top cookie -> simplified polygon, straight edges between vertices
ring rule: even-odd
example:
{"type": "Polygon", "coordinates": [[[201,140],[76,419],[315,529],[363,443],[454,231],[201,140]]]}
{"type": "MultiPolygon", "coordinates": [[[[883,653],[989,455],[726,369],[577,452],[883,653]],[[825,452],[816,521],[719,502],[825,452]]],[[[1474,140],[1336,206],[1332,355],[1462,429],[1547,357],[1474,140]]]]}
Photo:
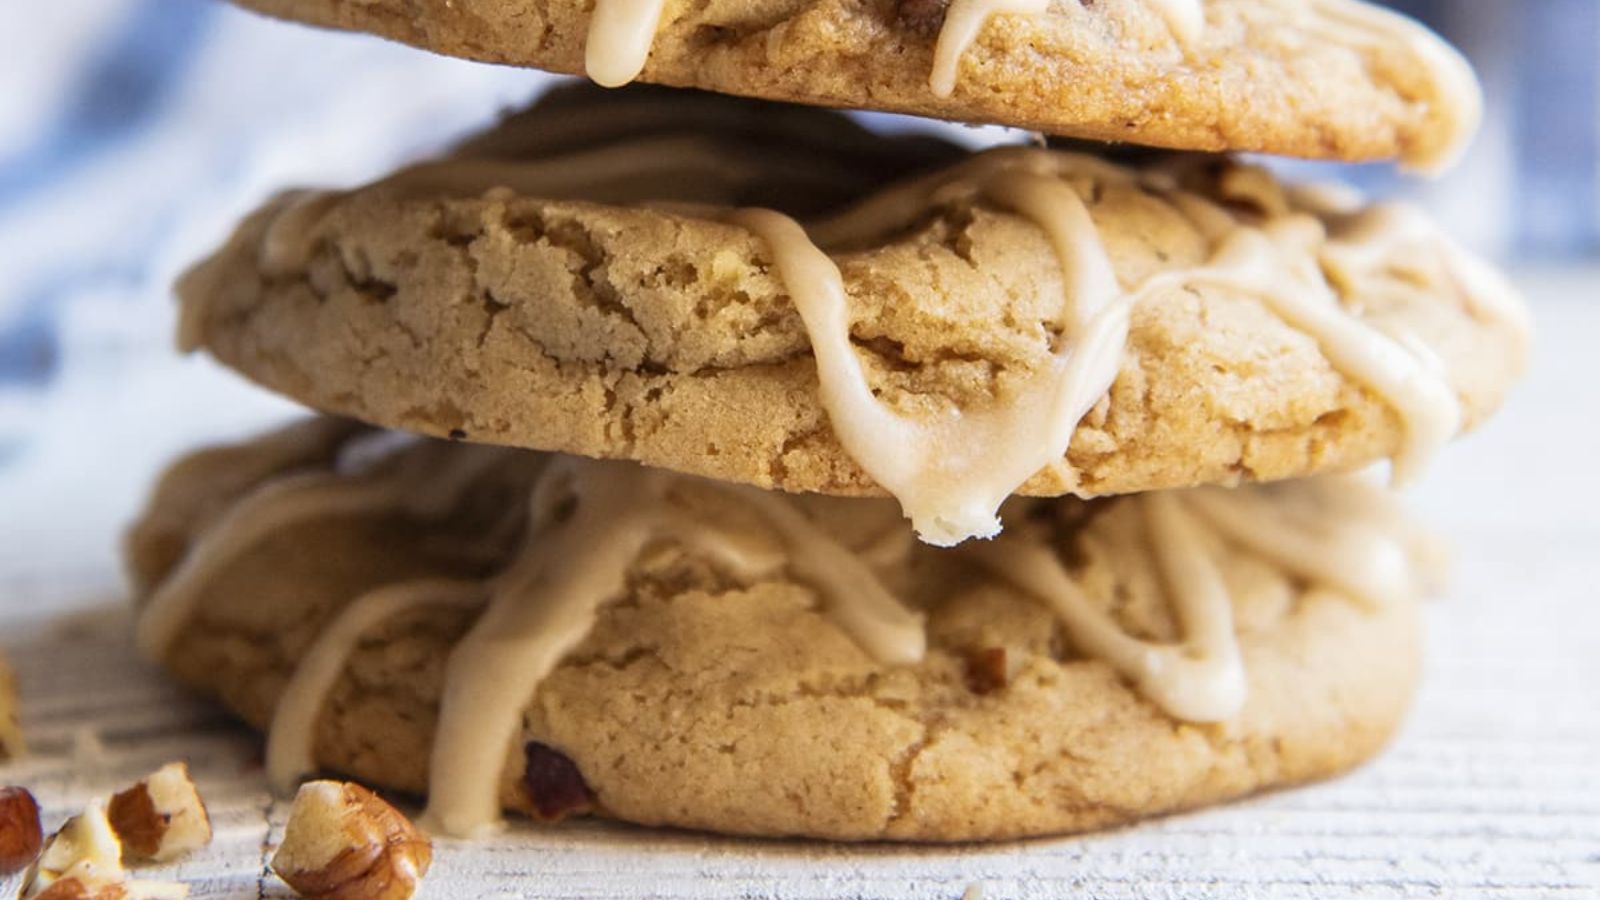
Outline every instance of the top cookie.
{"type": "Polygon", "coordinates": [[[1101,494],[1348,470],[1393,453],[1401,476],[1413,473],[1440,444],[1493,409],[1523,359],[1526,335],[1521,304],[1498,277],[1404,207],[1366,205],[1338,191],[1285,188],[1263,170],[1212,157],[1153,158],[1131,166],[1068,151],[1013,147],[962,156],[924,141],[875,137],[833,113],[657,89],[605,94],[595,103],[554,98],[446,159],[413,167],[366,189],[282,197],[246,221],[227,246],[183,281],[184,338],[258,381],[322,409],[428,434],[610,457],[785,490],[893,494],[926,540],[945,544],[998,531],[995,511],[1011,492],[1101,494]],[[886,174],[932,167],[926,174],[883,188],[886,174]]]}
{"type": "Polygon", "coordinates": [[[585,72],[604,85],[640,80],[799,103],[908,113],[960,121],[1009,125],[1061,136],[1197,150],[1238,150],[1353,161],[1398,158],[1419,169],[1438,169],[1452,161],[1477,127],[1480,92],[1468,64],[1440,38],[1410,19],[1358,0],[799,0],[366,0],[236,0],[258,11],[320,25],[367,31],[441,53],[576,74],[585,72]]]}

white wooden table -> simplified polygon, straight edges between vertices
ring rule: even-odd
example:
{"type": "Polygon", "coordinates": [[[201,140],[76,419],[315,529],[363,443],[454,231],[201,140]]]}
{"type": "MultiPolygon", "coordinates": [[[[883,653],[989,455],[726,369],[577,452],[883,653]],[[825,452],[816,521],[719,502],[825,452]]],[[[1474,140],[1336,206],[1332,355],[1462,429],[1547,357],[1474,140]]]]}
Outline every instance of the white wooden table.
{"type": "MultiPolygon", "coordinates": [[[[1432,609],[1427,683],[1402,737],[1380,760],[1341,780],[1096,836],[992,846],[923,848],[742,841],[590,823],[516,828],[495,841],[441,845],[425,893],[435,897],[958,897],[975,882],[987,897],[1600,896],[1600,403],[1600,272],[1527,277],[1542,331],[1534,375],[1490,427],[1447,451],[1412,500],[1457,545],[1454,587],[1432,609]]],[[[188,758],[211,806],[218,838],[206,851],[159,874],[193,880],[197,897],[281,896],[283,888],[263,876],[265,856],[281,830],[285,807],[264,790],[259,739],[216,708],[183,695],[131,653],[112,543],[160,459],[198,438],[235,433],[285,409],[202,363],[152,359],[117,361],[114,378],[83,374],[36,409],[39,436],[30,449],[0,467],[0,649],[20,671],[24,724],[36,753],[0,770],[0,780],[35,789],[52,820],[173,758],[188,758]]]]}

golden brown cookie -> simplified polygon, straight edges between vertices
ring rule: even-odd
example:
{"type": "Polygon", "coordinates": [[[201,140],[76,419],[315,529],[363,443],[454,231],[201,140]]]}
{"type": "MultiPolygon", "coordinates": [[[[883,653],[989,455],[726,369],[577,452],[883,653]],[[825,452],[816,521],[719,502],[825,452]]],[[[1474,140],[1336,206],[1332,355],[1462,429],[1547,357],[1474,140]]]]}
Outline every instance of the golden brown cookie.
{"type": "Polygon", "coordinates": [[[1467,63],[1437,36],[1409,19],[1362,0],[1129,0],[1099,3],[1043,0],[751,0],[692,3],[655,0],[238,0],[246,8],[319,25],[371,32],[441,53],[591,76],[613,86],[630,79],[815,105],[901,112],[967,122],[1004,124],[1064,136],[1196,150],[1248,150],[1309,157],[1360,160],[1401,157],[1421,167],[1447,164],[1476,129],[1481,100],[1467,63]]]}
{"type": "Polygon", "coordinates": [[[1097,828],[1334,774],[1368,757],[1388,738],[1407,705],[1417,677],[1417,601],[1430,549],[1383,491],[1352,479],[1154,494],[1108,500],[1018,500],[1001,540],[942,551],[917,544],[891,504],[879,500],[794,498],[611,462],[364,434],[324,457],[327,428],[312,423],[225,452],[260,479],[245,485],[226,467],[184,462],[167,478],[127,544],[141,603],[139,643],[184,681],[269,731],[268,770],[285,783],[321,765],[390,788],[429,794],[428,827],[462,835],[490,825],[502,807],[549,820],[584,811],[630,821],[743,834],[944,841],[1000,838],[1097,828]]]}
{"type": "Polygon", "coordinates": [[[993,510],[1009,493],[1093,495],[1348,471],[1391,454],[1413,472],[1440,443],[1493,411],[1524,362],[1527,329],[1519,299],[1488,267],[1459,250],[1414,210],[1364,203],[1342,191],[1284,186],[1263,170],[1213,157],[1155,157],[1125,164],[1066,150],[1006,148],[972,156],[925,140],[874,137],[831,113],[684,93],[588,89],[537,106],[452,156],[348,193],[295,194],[270,202],[181,284],[185,338],[256,381],[319,409],[430,435],[615,458],[783,490],[897,495],[925,537],[946,542],[993,531],[993,510]],[[762,205],[804,220],[811,238],[785,215],[735,209],[762,205]],[[893,174],[923,173],[882,188],[893,174]]]}

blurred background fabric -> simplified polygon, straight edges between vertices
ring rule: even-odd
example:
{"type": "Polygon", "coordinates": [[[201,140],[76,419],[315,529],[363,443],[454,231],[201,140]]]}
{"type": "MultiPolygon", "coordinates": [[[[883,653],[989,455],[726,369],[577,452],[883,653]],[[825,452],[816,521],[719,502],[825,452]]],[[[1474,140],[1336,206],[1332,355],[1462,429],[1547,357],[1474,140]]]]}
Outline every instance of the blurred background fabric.
{"type": "MultiPolygon", "coordinates": [[[[364,36],[323,32],[249,15],[216,0],[10,0],[5,11],[6,47],[0,61],[0,370],[0,510],[53,508],[48,524],[16,515],[0,516],[0,555],[34,553],[40,528],[83,529],[81,546],[109,560],[106,536],[72,517],[77,504],[131,509],[144,487],[131,477],[194,439],[235,433],[291,408],[219,370],[203,358],[180,359],[173,354],[171,282],[186,264],[223,239],[238,215],[288,184],[350,185],[444,144],[532,96],[552,79],[545,74],[450,60],[364,36]]],[[[1454,174],[1435,182],[1404,178],[1390,168],[1288,163],[1297,173],[1339,177],[1425,203],[1468,243],[1515,260],[1585,260],[1600,254],[1600,7],[1596,0],[1416,0],[1395,4],[1433,23],[1471,55],[1487,85],[1490,115],[1473,153],[1454,174]]]]}
{"type": "Polygon", "coordinates": [[[1462,167],[1421,195],[1457,233],[1486,249],[1527,259],[1593,258],[1600,253],[1600,3],[1593,0],[1402,0],[1388,4],[1429,23],[1461,48],[1477,68],[1487,96],[1484,130],[1462,167]]]}
{"type": "Polygon", "coordinates": [[[397,162],[436,148],[536,93],[548,76],[446,59],[373,39],[315,31],[246,14],[215,0],[62,0],[5,3],[0,100],[0,568],[48,572],[115,567],[116,519],[131,514],[160,462],[192,442],[244,433],[295,409],[200,358],[174,354],[172,282],[185,266],[225,238],[237,217],[277,190],[296,184],[350,185],[378,175],[397,162]]]}

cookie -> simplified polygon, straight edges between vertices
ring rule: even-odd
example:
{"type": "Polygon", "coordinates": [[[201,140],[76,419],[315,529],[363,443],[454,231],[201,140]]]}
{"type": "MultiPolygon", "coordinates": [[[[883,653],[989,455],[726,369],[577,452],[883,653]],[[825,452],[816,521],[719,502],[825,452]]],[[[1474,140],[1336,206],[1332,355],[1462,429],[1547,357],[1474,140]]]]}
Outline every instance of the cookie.
{"type": "Polygon", "coordinates": [[[1493,411],[1524,362],[1528,327],[1520,300],[1501,278],[1404,206],[1366,204],[1345,191],[1284,186],[1264,170],[1218,157],[1160,156],[1122,162],[1070,150],[1012,147],[965,155],[924,140],[874,137],[832,113],[675,92],[588,89],[532,109],[454,155],[350,192],[292,194],[269,203],[181,283],[184,345],[203,348],[257,382],[321,410],[430,435],[614,458],[786,491],[896,496],[924,539],[943,545],[999,531],[995,510],[1010,493],[1085,496],[1348,471],[1394,454],[1400,476],[1412,475],[1441,443],[1493,411]]]}
{"type": "Polygon", "coordinates": [[[269,733],[267,769],[283,785],[320,767],[428,798],[427,825],[437,833],[468,835],[496,825],[502,808],[549,820],[584,811],[633,822],[743,834],[938,841],[992,839],[1093,829],[1334,774],[1375,753],[1402,717],[1418,676],[1417,594],[1431,577],[1435,550],[1382,489],[1351,476],[1096,500],[1012,500],[1012,525],[999,540],[940,550],[918,543],[889,501],[778,494],[614,462],[363,432],[326,454],[327,426],[311,422],[226,451],[240,467],[185,463],[166,478],[126,546],[141,591],[138,645],[153,658],[269,733]]]}
{"type": "Polygon", "coordinates": [[[1399,157],[1417,168],[1440,168],[1452,161],[1479,124],[1481,97],[1471,69],[1453,48],[1412,20],[1361,0],[1125,0],[1113,3],[1027,0],[760,0],[692,4],[659,0],[238,0],[246,8],[318,25],[371,32],[440,53],[578,74],[612,86],[632,79],[798,103],[908,113],[966,122],[1010,125],[1055,135],[1195,150],[1243,150],[1354,161],[1399,157]]]}

